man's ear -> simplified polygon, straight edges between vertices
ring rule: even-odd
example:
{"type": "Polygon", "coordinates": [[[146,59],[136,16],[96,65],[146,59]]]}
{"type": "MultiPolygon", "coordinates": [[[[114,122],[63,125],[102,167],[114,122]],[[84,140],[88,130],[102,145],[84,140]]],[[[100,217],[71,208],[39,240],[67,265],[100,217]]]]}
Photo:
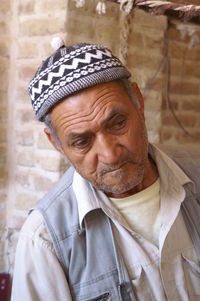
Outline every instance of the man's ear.
{"type": "Polygon", "coordinates": [[[133,82],[132,85],[133,91],[137,98],[139,102],[140,107],[139,108],[140,111],[143,117],[144,117],[144,102],[142,94],[137,84],[138,83],[133,82]]]}
{"type": "Polygon", "coordinates": [[[64,154],[62,147],[57,144],[55,139],[51,132],[50,131],[46,126],[44,129],[44,133],[45,133],[49,141],[57,151],[61,153],[63,156],[64,154]]]}

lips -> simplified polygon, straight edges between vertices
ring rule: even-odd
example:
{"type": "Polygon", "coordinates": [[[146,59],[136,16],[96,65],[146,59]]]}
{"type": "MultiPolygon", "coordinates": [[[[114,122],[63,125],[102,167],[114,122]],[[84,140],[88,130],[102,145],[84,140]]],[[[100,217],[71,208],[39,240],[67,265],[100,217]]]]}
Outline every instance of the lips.
{"type": "Polygon", "coordinates": [[[99,176],[104,176],[105,174],[115,172],[119,170],[125,165],[131,161],[126,161],[122,163],[121,164],[116,166],[117,165],[113,166],[107,166],[107,167],[102,169],[99,174],[101,175],[99,176]]]}
{"type": "Polygon", "coordinates": [[[112,170],[111,172],[114,172],[120,170],[123,166],[127,164],[127,162],[126,162],[122,164],[118,167],[112,170]]]}

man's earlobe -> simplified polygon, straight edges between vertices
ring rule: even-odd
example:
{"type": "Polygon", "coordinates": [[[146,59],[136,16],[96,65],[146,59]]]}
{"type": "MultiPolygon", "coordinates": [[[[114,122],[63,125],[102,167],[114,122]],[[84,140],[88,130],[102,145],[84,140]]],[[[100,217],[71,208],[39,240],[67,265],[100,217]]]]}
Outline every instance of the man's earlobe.
{"type": "Polygon", "coordinates": [[[44,127],[44,132],[47,137],[49,141],[55,149],[63,155],[64,155],[64,153],[62,149],[57,143],[55,138],[52,134],[50,130],[46,127],[45,129],[44,127]]]}

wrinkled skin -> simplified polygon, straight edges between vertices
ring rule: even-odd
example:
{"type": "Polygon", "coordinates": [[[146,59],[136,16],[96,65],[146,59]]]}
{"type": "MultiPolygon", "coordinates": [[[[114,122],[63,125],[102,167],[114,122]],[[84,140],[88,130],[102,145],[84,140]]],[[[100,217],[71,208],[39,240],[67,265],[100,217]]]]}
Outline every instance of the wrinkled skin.
{"type": "Polygon", "coordinates": [[[68,97],[54,107],[51,112],[52,123],[60,141],[61,147],[57,146],[54,138],[46,127],[45,132],[55,148],[68,158],[71,163],[80,174],[97,188],[104,191],[109,196],[120,198],[128,196],[144,189],[153,183],[157,177],[157,171],[155,165],[148,156],[148,144],[144,117],[142,96],[134,85],[135,92],[139,97],[140,107],[139,109],[133,104],[124,88],[119,83],[115,82],[104,83],[84,90],[78,93],[68,97]]]}

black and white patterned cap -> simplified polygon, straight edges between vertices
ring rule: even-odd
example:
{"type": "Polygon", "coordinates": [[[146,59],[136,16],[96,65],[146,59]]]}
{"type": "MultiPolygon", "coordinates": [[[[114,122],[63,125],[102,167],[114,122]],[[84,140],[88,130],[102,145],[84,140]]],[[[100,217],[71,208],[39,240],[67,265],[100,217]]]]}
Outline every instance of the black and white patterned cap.
{"type": "Polygon", "coordinates": [[[114,56],[109,49],[99,45],[83,43],[67,47],[63,45],[51,56],[42,63],[29,85],[28,90],[37,119],[42,121],[44,117],[55,104],[62,99],[79,91],[98,84],[112,81],[117,79],[130,77],[130,73],[122,64],[119,59],[114,56]]]}

